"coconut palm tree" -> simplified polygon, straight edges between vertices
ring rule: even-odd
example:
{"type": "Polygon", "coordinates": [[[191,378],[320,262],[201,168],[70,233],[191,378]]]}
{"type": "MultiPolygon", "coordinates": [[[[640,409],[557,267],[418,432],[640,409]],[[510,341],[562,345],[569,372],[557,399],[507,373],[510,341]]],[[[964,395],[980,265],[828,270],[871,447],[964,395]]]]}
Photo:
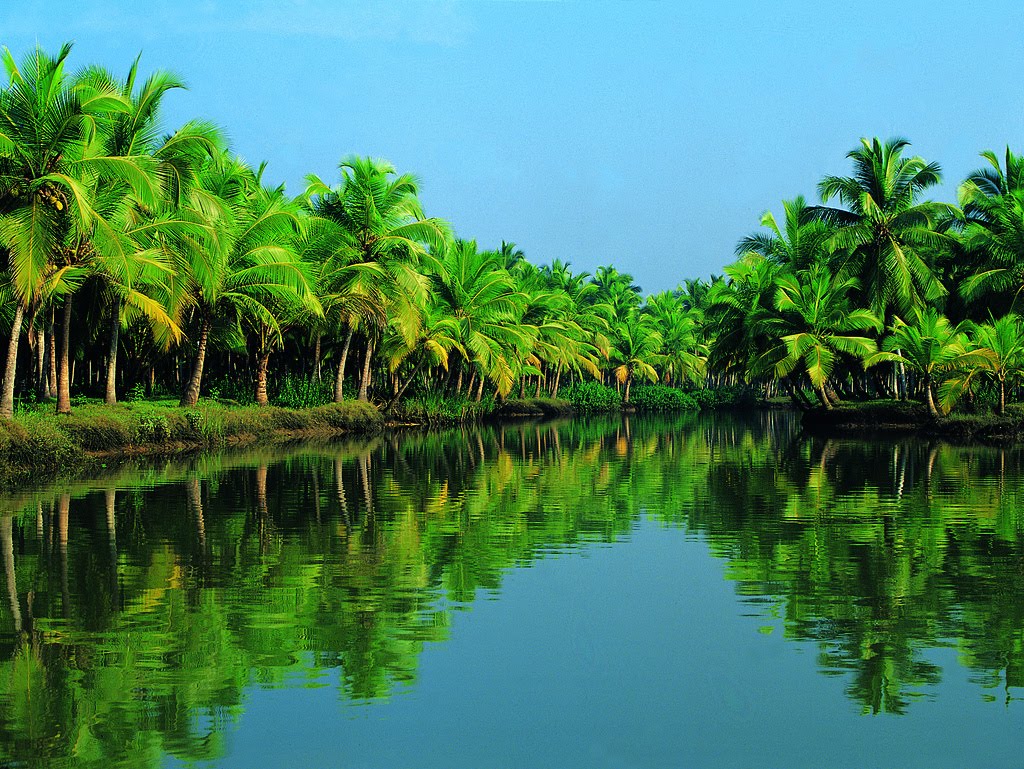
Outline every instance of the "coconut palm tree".
{"type": "Polygon", "coordinates": [[[223,143],[218,131],[210,124],[192,120],[171,135],[160,138],[160,111],[164,97],[172,90],[184,88],[184,84],[172,74],[160,70],[139,84],[137,57],[123,82],[102,67],[89,67],[78,77],[78,84],[100,92],[119,94],[126,107],[103,115],[96,121],[104,154],[110,157],[152,158],[162,194],[158,201],[142,202],[120,178],[109,177],[100,185],[96,196],[103,201],[104,219],[110,223],[114,247],[98,254],[93,267],[102,280],[109,307],[110,337],[105,398],[108,405],[116,402],[116,379],[119,331],[123,325],[129,325],[138,317],[144,317],[176,340],[180,332],[154,293],[160,289],[167,272],[172,268],[164,247],[164,233],[171,229],[196,226],[194,222],[179,215],[179,206],[189,197],[197,182],[197,170],[223,143]]]}
{"type": "Polygon", "coordinates": [[[837,228],[829,245],[842,254],[845,272],[858,278],[866,296],[866,302],[877,316],[888,318],[894,313],[908,313],[944,295],[946,291],[933,270],[934,255],[951,244],[951,239],[939,226],[955,211],[950,205],[921,200],[921,195],[941,181],[941,169],[937,163],[929,163],[919,157],[904,157],[903,153],[910,143],[904,138],[895,138],[883,143],[878,138],[861,140],[861,146],[846,154],[854,165],[853,176],[826,176],[817,187],[824,205],[836,198],[842,207],[817,206],[811,210],[816,217],[837,228]]]}
{"type": "Polygon", "coordinates": [[[858,286],[854,278],[835,277],[826,265],[819,263],[809,269],[779,276],[774,304],[778,314],[763,321],[764,328],[777,340],[752,366],[755,374],[770,367],[783,381],[798,369],[806,373],[822,404],[829,410],[834,406],[827,385],[839,359],[844,356],[863,361],[878,351],[875,339],[856,333],[866,331],[881,332],[882,323],[869,309],[851,309],[848,297],[858,286]]]}
{"type": "Polygon", "coordinates": [[[1006,297],[1010,308],[1016,307],[1024,287],[1024,159],[1007,148],[1003,167],[994,153],[988,151],[981,153],[991,166],[973,171],[958,191],[965,222],[960,242],[970,265],[969,272],[961,284],[960,291],[966,299],[973,300],[994,295],[1006,297]]]}
{"type": "Polygon", "coordinates": [[[1024,377],[1024,329],[1020,316],[1012,313],[984,324],[968,324],[968,334],[970,341],[967,352],[961,361],[963,366],[944,382],[940,390],[940,399],[944,405],[952,406],[961,394],[969,389],[976,378],[985,378],[995,382],[999,390],[999,401],[997,409],[1000,415],[1005,413],[1007,383],[1024,377]]]}
{"type": "MultiPolygon", "coordinates": [[[[457,323],[460,348],[466,351],[467,362],[476,368],[472,381],[479,375],[478,393],[482,393],[484,377],[490,379],[501,396],[508,395],[515,378],[514,361],[525,357],[531,351],[535,336],[530,328],[522,324],[526,301],[525,296],[517,290],[512,277],[501,265],[501,257],[495,252],[478,250],[476,242],[459,240],[449,247],[435,267],[433,286],[437,300],[457,323]]],[[[462,373],[460,369],[456,390],[461,390],[462,373]]]]}
{"type": "MultiPolygon", "coordinates": [[[[421,269],[421,262],[429,258],[429,248],[442,249],[451,236],[450,226],[441,219],[426,217],[419,201],[419,181],[410,174],[398,175],[393,165],[383,160],[352,156],[341,160],[342,183],[333,189],[315,176],[307,176],[307,193],[315,214],[336,222],[338,239],[334,249],[338,264],[364,263],[376,265],[378,269],[364,276],[364,282],[372,283],[372,290],[387,301],[390,316],[400,321],[400,329],[408,340],[415,338],[421,318],[420,312],[428,282],[421,269]]],[[[358,399],[367,401],[371,361],[375,340],[383,326],[373,316],[359,317],[366,343],[358,399]]]]}
{"type": "MultiPolygon", "coordinates": [[[[80,86],[64,70],[72,46],[65,43],[54,57],[37,48],[18,65],[7,48],[1,57],[10,82],[0,93],[0,245],[6,251],[8,276],[17,298],[6,359],[3,391],[0,397],[0,417],[12,416],[18,344],[23,318],[44,299],[45,287],[63,284],[66,295],[80,275],[69,274],[76,258],[89,253],[89,235],[104,236],[103,228],[95,229],[97,219],[88,182],[101,174],[119,176],[147,188],[145,173],[130,161],[107,157],[95,151],[88,138],[96,117],[125,106],[117,94],[80,86]]],[[[59,410],[70,411],[70,403],[59,402],[59,410]]],[[[64,326],[69,325],[71,305],[67,306],[64,326]]]]}
{"type": "Polygon", "coordinates": [[[899,361],[921,375],[926,404],[932,417],[937,418],[943,415],[936,406],[933,387],[938,379],[968,362],[969,340],[962,327],[954,325],[933,306],[913,312],[912,323],[908,323],[897,317],[894,321],[889,334],[883,341],[882,350],[871,355],[864,364],[870,366],[883,361],[899,361]]]}
{"type": "Polygon", "coordinates": [[[192,312],[198,325],[195,355],[192,372],[181,399],[181,406],[193,406],[198,401],[210,332],[217,320],[235,325],[246,318],[275,332],[280,326],[279,308],[291,302],[306,303],[314,301],[306,268],[299,258],[296,243],[302,228],[299,207],[285,196],[282,189],[268,189],[261,184],[260,173],[255,173],[242,162],[224,154],[210,161],[200,174],[200,183],[205,193],[215,196],[222,202],[220,209],[207,216],[207,231],[201,235],[187,234],[178,238],[175,246],[178,261],[175,292],[184,308],[192,312]]]}
{"type": "Polygon", "coordinates": [[[760,232],[744,237],[735,248],[737,256],[754,253],[794,271],[807,269],[830,256],[830,240],[835,233],[826,221],[815,217],[815,208],[808,205],[802,195],[790,201],[783,201],[784,221],[781,227],[770,210],[762,216],[761,226],[767,228],[768,232],[760,232]]]}
{"type": "Polygon", "coordinates": [[[651,316],[635,310],[626,315],[614,328],[614,353],[617,364],[613,372],[616,378],[624,386],[623,403],[629,403],[632,383],[639,378],[654,382],[658,380],[657,366],[662,362],[661,352],[663,340],[651,316]]]}

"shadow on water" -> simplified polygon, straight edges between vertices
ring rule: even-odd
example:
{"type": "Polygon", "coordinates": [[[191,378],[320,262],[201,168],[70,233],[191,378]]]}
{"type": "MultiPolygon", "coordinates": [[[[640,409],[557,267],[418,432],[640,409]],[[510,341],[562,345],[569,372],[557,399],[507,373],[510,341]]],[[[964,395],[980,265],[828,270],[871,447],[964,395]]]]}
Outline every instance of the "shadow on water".
{"type": "Polygon", "coordinates": [[[82,764],[158,766],[166,753],[187,761],[215,759],[223,753],[225,735],[242,715],[247,687],[340,685],[344,702],[371,702],[413,685],[423,645],[445,641],[455,613],[471,605],[481,593],[496,594],[507,571],[593,543],[624,541],[645,517],[703,539],[723,565],[747,611],[779,617],[787,638],[817,644],[819,670],[837,677],[849,697],[867,712],[904,713],[921,690],[940,686],[942,671],[925,652],[951,646],[987,696],[1010,699],[1024,683],[1024,469],[1020,450],[955,447],[912,440],[864,442],[802,438],[790,414],[769,412],[744,418],[696,416],[553,422],[415,434],[122,467],[100,480],[30,491],[0,501],[0,550],[4,579],[0,631],[0,765],[50,766],[73,754],[82,764]]]}

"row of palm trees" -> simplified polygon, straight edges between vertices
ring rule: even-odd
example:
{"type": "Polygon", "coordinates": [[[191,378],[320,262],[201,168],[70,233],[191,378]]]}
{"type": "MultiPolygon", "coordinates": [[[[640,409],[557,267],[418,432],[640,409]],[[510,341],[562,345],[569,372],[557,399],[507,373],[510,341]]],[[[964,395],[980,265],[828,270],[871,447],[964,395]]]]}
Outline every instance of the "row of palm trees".
{"type": "Polygon", "coordinates": [[[768,212],[761,221],[764,230],[739,241],[736,260],[704,295],[709,369],[789,393],[801,406],[810,407],[815,396],[820,405],[830,409],[843,397],[919,397],[937,418],[964,396],[973,397],[985,386],[998,394],[997,411],[1004,412],[1009,388],[1024,375],[1024,329],[1016,311],[1024,279],[1024,160],[1007,149],[1003,159],[990,152],[982,153],[989,165],[971,174],[959,189],[959,206],[927,200],[923,195],[941,181],[939,165],[908,154],[906,139],[864,141],[847,155],[854,167],[851,176],[826,176],[817,187],[822,203],[813,206],[800,196],[785,203],[782,223],[768,212]]]}
{"type": "Polygon", "coordinates": [[[71,411],[71,383],[77,361],[81,390],[104,388],[108,404],[127,383],[176,387],[184,407],[196,404],[211,362],[223,376],[252,375],[255,402],[268,403],[268,379],[296,372],[320,379],[326,363],[334,368],[335,400],[343,399],[348,378],[359,382],[356,397],[394,404],[413,387],[465,398],[504,397],[514,392],[557,395],[562,382],[590,375],[615,383],[627,395],[636,377],[699,378],[703,364],[697,326],[681,298],[667,292],[644,306],[631,277],[605,267],[594,275],[573,274],[565,263],[536,268],[510,243],[490,251],[455,236],[449,223],[423,213],[417,179],[380,160],[352,156],[341,161],[338,184],[310,176],[305,191],[296,197],[263,182],[264,167],[252,168],[230,153],[218,128],[197,120],[165,135],[159,119],[163,99],[183,84],[165,71],[141,80],[136,60],[123,81],[98,66],[69,74],[70,45],[53,55],[37,48],[19,64],[5,51],[8,84],[0,93],[0,241],[4,254],[2,325],[9,329],[0,415],[13,415],[16,392],[55,398],[59,414],[71,411]],[[128,353],[128,374],[119,362],[128,353]]]}
{"type": "Polygon", "coordinates": [[[289,376],[332,382],[336,402],[349,395],[391,406],[413,394],[474,399],[558,395],[565,384],[593,378],[618,389],[626,402],[639,379],[679,386],[756,385],[768,395],[788,393],[799,405],[832,407],[844,397],[919,397],[937,415],[984,388],[997,392],[1000,412],[1024,368],[1020,319],[1013,313],[1024,283],[1024,161],[1009,150],[963,182],[957,207],[924,197],[941,179],[938,165],[909,154],[906,139],[863,141],[850,155],[852,175],[825,177],[819,185],[820,205],[799,197],[785,203],[782,220],[765,213],[761,231],[742,239],[724,274],[644,298],[630,276],[610,267],[576,274],[562,261],[536,267],[510,242],[490,251],[456,236],[448,222],[423,212],[417,179],[378,159],[346,157],[336,181],[310,176],[298,197],[263,181],[264,166],[253,168],[232,154],[217,127],[194,120],[166,134],[159,118],[163,99],[183,84],[165,71],[141,79],[137,60],[122,80],[99,66],[68,73],[69,45],[52,55],[38,48],[19,63],[5,50],[8,83],[0,92],[0,329],[8,330],[0,416],[11,417],[17,396],[55,399],[58,413],[70,413],[72,380],[81,392],[103,392],[109,404],[128,388],[179,392],[182,406],[195,405],[211,375],[248,384],[256,403],[267,404],[274,384],[289,376]]]}

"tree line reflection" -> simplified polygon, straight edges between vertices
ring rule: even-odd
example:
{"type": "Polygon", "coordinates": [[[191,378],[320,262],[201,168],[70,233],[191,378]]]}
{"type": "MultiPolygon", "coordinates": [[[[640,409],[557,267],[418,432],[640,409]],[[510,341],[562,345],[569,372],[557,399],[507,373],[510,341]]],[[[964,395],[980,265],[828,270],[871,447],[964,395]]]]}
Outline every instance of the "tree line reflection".
{"type": "Polygon", "coordinates": [[[911,440],[872,443],[803,438],[788,415],[768,412],[745,421],[697,416],[523,425],[411,435],[190,460],[119,471],[106,480],[34,491],[0,500],[0,542],[5,594],[0,624],[0,763],[47,767],[73,754],[82,765],[158,765],[166,753],[188,761],[216,759],[252,685],[321,685],[338,681],[342,701],[375,701],[413,684],[423,645],[447,639],[453,616],[483,592],[497,591],[507,570],[586,544],[627,538],[643,514],[704,537],[743,599],[765,614],[776,605],[786,637],[818,645],[820,670],[840,677],[847,695],[867,712],[901,713],[942,678],[926,650],[951,646],[987,696],[1009,700],[1024,682],[1024,552],[1021,517],[1024,471],[1020,450],[954,447],[911,440]]]}

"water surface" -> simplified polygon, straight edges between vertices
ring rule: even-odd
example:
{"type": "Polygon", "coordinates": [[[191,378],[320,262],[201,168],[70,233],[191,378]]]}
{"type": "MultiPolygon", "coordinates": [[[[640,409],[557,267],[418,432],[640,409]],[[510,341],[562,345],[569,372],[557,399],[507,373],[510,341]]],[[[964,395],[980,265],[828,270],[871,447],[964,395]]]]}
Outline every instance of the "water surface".
{"type": "Polygon", "coordinates": [[[769,412],[743,419],[720,416],[596,420],[406,435],[122,467],[105,478],[0,497],[0,557],[5,571],[0,604],[0,765],[35,767],[608,767],[1017,766],[1024,733],[1024,542],[1021,510],[1024,464],[1020,450],[951,447],[911,440],[876,442],[803,439],[790,415],[769,412]]]}

